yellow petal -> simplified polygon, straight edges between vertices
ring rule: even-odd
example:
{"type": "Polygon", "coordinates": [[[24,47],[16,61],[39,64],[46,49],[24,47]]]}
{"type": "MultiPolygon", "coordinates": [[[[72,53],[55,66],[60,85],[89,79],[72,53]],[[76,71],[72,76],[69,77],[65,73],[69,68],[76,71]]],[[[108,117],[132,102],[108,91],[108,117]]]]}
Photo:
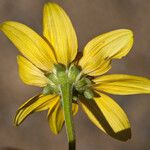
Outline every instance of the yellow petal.
{"type": "Polygon", "coordinates": [[[55,105],[60,99],[61,98],[57,95],[56,97],[56,94],[54,98],[50,98],[52,95],[48,95],[47,94],[47,98],[48,100],[48,96],[49,96],[49,100],[45,102],[41,105],[39,106],[35,109],[35,112],[38,112],[49,109],[53,109],[53,108],[55,105]]]}
{"type": "Polygon", "coordinates": [[[64,118],[63,109],[60,102],[57,102],[53,108],[51,109],[49,109],[48,116],[49,125],[51,130],[54,134],[58,134],[61,130],[63,126],[64,122],[64,118]]]}
{"type": "Polygon", "coordinates": [[[26,57],[35,65],[41,69],[45,70],[46,71],[50,71],[56,61],[53,53],[51,48],[38,34],[28,27],[20,23],[11,21],[8,21],[1,24],[0,25],[0,30],[4,32],[4,33],[13,43],[25,57],[26,57]]]}
{"type": "Polygon", "coordinates": [[[110,69],[110,61],[113,59],[120,59],[127,54],[130,50],[132,46],[133,42],[133,35],[132,31],[125,29],[118,29],[120,30],[115,30],[101,35],[97,37],[92,40],[86,45],[84,49],[83,56],[79,62],[79,64],[82,68],[84,73],[93,76],[98,76],[106,72],[110,69]]]}
{"type": "Polygon", "coordinates": [[[77,39],[76,34],[73,27],[71,22],[69,18],[65,12],[61,7],[54,3],[46,3],[44,7],[43,24],[44,31],[43,33],[44,35],[54,48],[57,59],[58,62],[67,66],[67,65],[73,61],[77,53],[77,39]]]}
{"type": "Polygon", "coordinates": [[[53,102],[54,104],[56,100],[57,101],[59,97],[55,95],[49,95],[45,96],[41,95],[36,95],[38,96],[35,96],[31,98],[20,107],[17,112],[14,120],[16,126],[17,124],[17,126],[20,125],[24,120],[24,119],[34,112],[36,112],[40,111],[45,110],[51,107],[52,104],[53,106],[53,102]]]}
{"type": "Polygon", "coordinates": [[[78,111],[78,104],[76,103],[72,103],[72,111],[73,115],[76,115],[78,111]]]}
{"type": "Polygon", "coordinates": [[[107,92],[113,94],[123,95],[138,94],[150,94],[150,79],[149,79],[142,77],[130,75],[120,74],[113,74],[109,75],[105,75],[97,78],[96,77],[93,81],[97,84],[92,87],[98,91],[102,91],[107,92]]]}
{"type": "Polygon", "coordinates": [[[101,93],[99,93],[100,95],[101,96],[93,99],[95,100],[88,100],[82,99],[81,102],[82,107],[84,111],[92,122],[99,128],[106,133],[115,138],[122,141],[125,141],[131,138],[131,131],[129,122],[127,117],[125,113],[117,103],[109,97],[101,93]]]}
{"type": "Polygon", "coordinates": [[[25,58],[21,56],[18,56],[17,59],[19,69],[19,73],[20,77],[24,83],[31,85],[39,86],[41,87],[45,86],[48,82],[48,78],[45,76],[43,72],[36,67],[30,62],[25,58]]]}
{"type": "MultiPolygon", "coordinates": [[[[51,130],[54,134],[58,134],[61,130],[63,126],[65,120],[64,119],[64,115],[63,108],[59,100],[53,107],[54,108],[50,108],[48,113],[48,117],[49,125],[51,130]]],[[[74,114],[75,116],[78,111],[78,104],[74,103],[72,103],[72,110],[73,116],[74,114]]]]}

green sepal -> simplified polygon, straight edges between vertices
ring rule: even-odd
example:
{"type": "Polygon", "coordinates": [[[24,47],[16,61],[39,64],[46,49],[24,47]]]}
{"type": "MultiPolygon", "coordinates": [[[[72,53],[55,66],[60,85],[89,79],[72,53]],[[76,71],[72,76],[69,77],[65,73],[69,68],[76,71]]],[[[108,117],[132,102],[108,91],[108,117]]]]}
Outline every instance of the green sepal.
{"type": "Polygon", "coordinates": [[[84,92],[84,94],[85,98],[89,99],[93,99],[94,95],[93,91],[91,89],[87,88],[84,92]]]}
{"type": "Polygon", "coordinates": [[[49,73],[51,74],[47,75],[47,78],[49,78],[51,82],[52,82],[56,85],[58,85],[59,81],[58,83],[58,79],[54,73],[49,73]]]}
{"type": "Polygon", "coordinates": [[[78,96],[73,95],[72,97],[73,101],[78,101],[78,96]]]}
{"type": "Polygon", "coordinates": [[[73,64],[72,64],[69,69],[68,74],[68,76],[71,83],[72,81],[72,83],[76,81],[76,79],[80,72],[80,69],[76,66],[73,64]]]}
{"type": "Polygon", "coordinates": [[[61,72],[65,72],[66,70],[65,66],[62,64],[55,64],[54,66],[53,73],[57,74],[56,75],[61,72]]]}
{"type": "Polygon", "coordinates": [[[90,87],[91,83],[91,82],[88,78],[84,77],[78,81],[77,82],[75,85],[76,90],[81,93],[82,92],[83,92],[88,88],[86,87],[90,87]]]}
{"type": "Polygon", "coordinates": [[[49,84],[43,88],[42,94],[44,95],[53,94],[54,92],[54,90],[49,84]]]}
{"type": "Polygon", "coordinates": [[[56,76],[58,80],[58,83],[61,84],[64,82],[64,78],[67,78],[66,67],[64,65],[60,64],[56,64],[54,68],[53,72],[56,76]]]}
{"type": "Polygon", "coordinates": [[[54,85],[52,85],[48,84],[48,85],[44,87],[42,93],[43,95],[54,94],[58,94],[59,92],[58,86],[54,85]]]}

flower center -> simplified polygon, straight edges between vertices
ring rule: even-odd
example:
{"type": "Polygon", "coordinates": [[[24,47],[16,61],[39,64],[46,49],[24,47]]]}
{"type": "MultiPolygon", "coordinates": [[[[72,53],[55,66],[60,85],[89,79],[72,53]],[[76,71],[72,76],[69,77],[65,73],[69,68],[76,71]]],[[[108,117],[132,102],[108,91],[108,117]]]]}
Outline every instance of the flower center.
{"type": "Polygon", "coordinates": [[[56,94],[61,95],[61,91],[60,88],[63,83],[63,78],[64,76],[68,78],[68,83],[72,85],[72,90],[73,100],[77,101],[79,96],[81,95],[85,95],[83,96],[88,99],[92,99],[94,95],[93,90],[91,88],[92,83],[90,79],[86,75],[82,73],[80,68],[77,66],[73,64],[70,65],[69,69],[64,66],[65,65],[60,64],[56,64],[54,67],[54,68],[51,73],[45,75],[49,79],[49,83],[44,87],[43,92],[44,95],[52,94],[56,94]]]}

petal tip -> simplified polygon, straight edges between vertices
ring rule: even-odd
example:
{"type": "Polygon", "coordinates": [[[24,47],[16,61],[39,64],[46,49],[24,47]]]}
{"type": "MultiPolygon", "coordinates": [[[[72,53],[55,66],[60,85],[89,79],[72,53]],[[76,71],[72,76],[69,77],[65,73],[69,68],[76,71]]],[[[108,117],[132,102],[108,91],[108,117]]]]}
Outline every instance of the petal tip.
{"type": "Polygon", "coordinates": [[[18,127],[20,124],[19,120],[17,118],[17,113],[13,121],[13,126],[18,127]]]}
{"type": "Polygon", "coordinates": [[[3,31],[3,28],[7,21],[0,23],[0,30],[3,31]]]}
{"type": "Polygon", "coordinates": [[[132,30],[128,29],[125,29],[126,34],[131,38],[133,38],[133,34],[134,35],[132,30]]]}
{"type": "Polygon", "coordinates": [[[2,29],[5,25],[9,25],[17,22],[13,21],[11,21],[7,20],[9,21],[5,21],[1,23],[0,24],[0,29],[2,29]]]}
{"type": "Polygon", "coordinates": [[[48,2],[44,4],[44,7],[51,6],[49,7],[54,6],[59,6],[57,3],[53,2],[48,2]]]}
{"type": "Polygon", "coordinates": [[[113,30],[117,32],[115,33],[120,33],[121,30],[121,35],[123,33],[124,35],[124,33],[130,37],[134,37],[132,36],[134,35],[132,30],[131,29],[127,29],[123,28],[121,29],[113,30]]]}
{"type": "Polygon", "coordinates": [[[132,135],[131,132],[131,128],[130,128],[123,130],[117,133],[113,136],[111,136],[123,142],[125,142],[131,139],[132,135]]]}
{"type": "Polygon", "coordinates": [[[128,32],[128,34],[131,35],[129,36],[133,38],[134,35],[132,30],[128,29],[127,28],[128,32]]]}

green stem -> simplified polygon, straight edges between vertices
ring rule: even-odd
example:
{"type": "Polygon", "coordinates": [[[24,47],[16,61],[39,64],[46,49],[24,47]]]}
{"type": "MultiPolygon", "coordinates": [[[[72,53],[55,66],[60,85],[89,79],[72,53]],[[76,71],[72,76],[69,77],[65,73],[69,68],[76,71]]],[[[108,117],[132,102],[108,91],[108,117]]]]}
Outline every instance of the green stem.
{"type": "Polygon", "coordinates": [[[68,78],[69,77],[65,77],[64,79],[63,77],[63,82],[61,84],[61,88],[60,86],[61,90],[62,102],[64,110],[65,123],[66,127],[67,134],[69,145],[69,150],[75,150],[76,148],[75,149],[76,144],[74,128],[73,123],[72,108],[72,85],[69,83],[68,78]]]}

